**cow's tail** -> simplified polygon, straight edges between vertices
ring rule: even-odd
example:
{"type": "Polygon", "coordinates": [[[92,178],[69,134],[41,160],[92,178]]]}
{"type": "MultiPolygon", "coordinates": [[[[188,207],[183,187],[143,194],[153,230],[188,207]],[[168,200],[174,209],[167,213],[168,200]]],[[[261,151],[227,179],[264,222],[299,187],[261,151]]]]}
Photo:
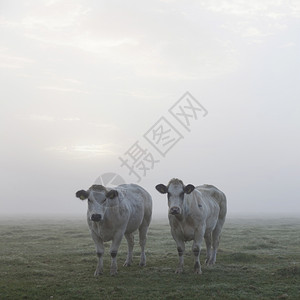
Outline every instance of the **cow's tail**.
{"type": "Polygon", "coordinates": [[[219,219],[224,219],[224,221],[227,213],[227,200],[225,194],[223,192],[219,192],[221,193],[220,198],[221,198],[219,202],[220,211],[219,214],[219,219]]]}

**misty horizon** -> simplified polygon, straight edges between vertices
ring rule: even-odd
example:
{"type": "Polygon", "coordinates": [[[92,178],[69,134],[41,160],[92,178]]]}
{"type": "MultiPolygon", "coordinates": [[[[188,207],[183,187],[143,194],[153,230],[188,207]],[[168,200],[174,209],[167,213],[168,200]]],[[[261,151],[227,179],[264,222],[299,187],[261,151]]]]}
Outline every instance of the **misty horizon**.
{"type": "Polygon", "coordinates": [[[52,0],[39,1],[32,0],[22,3],[8,1],[0,3],[0,27],[2,34],[0,45],[0,75],[1,81],[0,140],[1,186],[0,215],[58,215],[85,216],[87,204],[74,197],[77,190],[89,188],[100,177],[107,173],[119,174],[127,183],[137,183],[146,189],[153,197],[153,218],[167,218],[167,198],[155,191],[155,184],[167,184],[171,178],[179,178],[187,185],[212,184],[224,192],[228,202],[228,216],[300,216],[299,186],[300,170],[300,143],[299,138],[300,120],[299,87],[300,69],[299,46],[300,3],[294,1],[287,3],[254,0],[250,2],[232,1],[158,1],[144,3],[133,1],[131,7],[121,1],[116,3],[79,1],[72,4],[66,1],[52,0]],[[129,162],[131,151],[138,142],[144,160],[129,162]],[[192,103],[195,110],[190,107],[185,116],[179,111],[192,103]],[[164,128],[168,135],[158,137],[159,128],[164,128]]]}

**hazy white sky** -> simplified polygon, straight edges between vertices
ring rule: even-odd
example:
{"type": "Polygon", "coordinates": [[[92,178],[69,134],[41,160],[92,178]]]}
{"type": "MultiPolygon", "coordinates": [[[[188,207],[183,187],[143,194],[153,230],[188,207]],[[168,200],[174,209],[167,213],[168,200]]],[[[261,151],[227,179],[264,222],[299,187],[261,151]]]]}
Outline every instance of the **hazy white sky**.
{"type": "Polygon", "coordinates": [[[195,185],[209,182],[224,191],[228,199],[229,215],[261,214],[268,213],[299,215],[300,143],[299,139],[300,119],[300,2],[296,0],[262,0],[242,1],[238,0],[160,1],[69,1],[49,0],[23,1],[1,0],[0,5],[0,139],[0,169],[1,183],[0,214],[38,213],[63,214],[68,213],[85,214],[86,204],[73,197],[76,191],[90,186],[98,176],[106,172],[117,172],[128,182],[135,182],[135,178],[126,167],[121,167],[121,159],[136,141],[158,161],[140,182],[153,196],[155,216],[167,214],[167,200],[153,188],[158,183],[167,183],[173,176],[195,185]],[[163,157],[142,137],[163,115],[184,137],[163,157]],[[207,109],[208,114],[194,122],[189,133],[167,111],[187,90],[207,109]]]}

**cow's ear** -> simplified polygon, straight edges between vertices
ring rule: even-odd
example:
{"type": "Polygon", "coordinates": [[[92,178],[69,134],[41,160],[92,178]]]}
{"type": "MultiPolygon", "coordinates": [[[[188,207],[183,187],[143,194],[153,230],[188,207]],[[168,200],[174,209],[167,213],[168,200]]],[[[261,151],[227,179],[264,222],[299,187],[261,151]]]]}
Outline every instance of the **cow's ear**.
{"type": "Polygon", "coordinates": [[[118,196],[118,192],[116,190],[112,190],[110,191],[106,194],[106,196],[107,198],[112,199],[113,199],[118,196]]]}
{"type": "Polygon", "coordinates": [[[163,184],[157,184],[159,185],[155,185],[157,186],[155,187],[157,191],[163,194],[164,194],[168,192],[168,188],[163,184]]]}
{"type": "Polygon", "coordinates": [[[190,194],[195,188],[194,185],[190,184],[188,184],[188,185],[184,187],[184,191],[186,194],[190,194]]]}
{"type": "Polygon", "coordinates": [[[76,197],[82,200],[84,200],[88,198],[89,194],[87,191],[83,190],[80,190],[76,192],[76,197]]]}

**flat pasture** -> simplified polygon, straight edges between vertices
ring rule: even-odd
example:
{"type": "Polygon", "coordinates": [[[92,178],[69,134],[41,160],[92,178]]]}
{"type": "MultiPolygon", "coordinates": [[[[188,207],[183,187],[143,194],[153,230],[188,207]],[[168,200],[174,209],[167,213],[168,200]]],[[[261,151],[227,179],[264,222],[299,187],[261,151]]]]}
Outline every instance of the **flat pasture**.
{"type": "Polygon", "coordinates": [[[205,244],[201,250],[202,275],[193,274],[193,256],[191,250],[191,242],[186,244],[184,274],[174,274],[177,263],[177,252],[167,220],[153,221],[149,230],[146,250],[147,266],[143,268],[138,267],[140,251],[137,234],[135,239],[134,264],[129,267],[122,267],[126,257],[127,245],[124,237],[118,256],[118,274],[114,278],[109,275],[110,260],[109,249],[110,243],[105,243],[106,250],[104,258],[104,275],[96,278],[93,276],[97,260],[94,249],[94,244],[90,236],[85,220],[79,218],[33,219],[11,219],[2,217],[0,221],[0,299],[199,299],[300,299],[300,219],[295,218],[259,219],[228,219],[225,224],[221,238],[220,246],[216,266],[208,267],[204,265],[205,255],[205,244]]]}

